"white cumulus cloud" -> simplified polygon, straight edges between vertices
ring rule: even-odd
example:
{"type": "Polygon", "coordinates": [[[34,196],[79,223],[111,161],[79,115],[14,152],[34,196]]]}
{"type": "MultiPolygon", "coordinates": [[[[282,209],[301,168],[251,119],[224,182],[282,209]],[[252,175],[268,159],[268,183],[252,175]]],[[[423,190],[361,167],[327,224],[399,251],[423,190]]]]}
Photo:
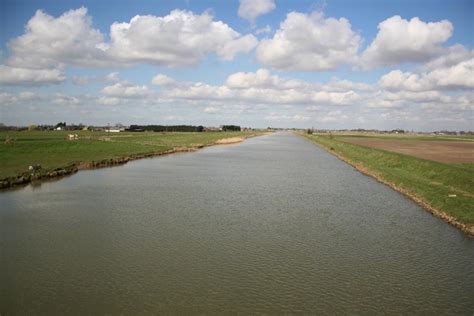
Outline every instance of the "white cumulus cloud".
{"type": "Polygon", "coordinates": [[[116,23],[112,24],[110,31],[111,42],[105,49],[112,58],[118,61],[134,63],[147,63],[171,66],[182,66],[195,64],[202,60],[207,54],[214,53],[222,59],[231,61],[237,53],[247,53],[256,46],[257,40],[252,34],[243,36],[221,21],[214,21],[213,17],[207,13],[199,15],[189,11],[173,10],[169,15],[162,17],[149,15],[133,17],[130,22],[116,23]]]}
{"type": "MultiPolygon", "coordinates": [[[[8,84],[44,84],[65,81],[63,72],[66,66],[91,67],[127,66],[139,63],[161,65],[172,67],[194,65],[202,61],[206,56],[215,54],[222,60],[232,60],[238,53],[247,53],[256,47],[258,41],[253,34],[242,35],[223,22],[214,20],[213,16],[208,13],[196,14],[190,11],[174,10],[165,16],[137,15],[128,22],[114,22],[110,28],[109,42],[106,36],[93,27],[92,19],[86,8],[81,8],[67,11],[58,17],[54,17],[40,10],[27,22],[24,34],[11,40],[8,44],[9,53],[2,67],[2,82],[8,84]]],[[[86,78],[77,77],[72,80],[77,83],[86,83],[86,78]]],[[[111,77],[111,81],[117,80],[111,77]]]]}
{"type": "Polygon", "coordinates": [[[262,40],[257,48],[257,60],[262,64],[268,67],[285,70],[308,71],[325,71],[334,69],[343,64],[348,64],[355,61],[361,40],[360,36],[352,30],[350,22],[344,18],[337,19],[333,18],[327,18],[320,12],[314,12],[310,14],[291,12],[281,24],[279,28],[271,39],[262,40]]]}
{"type": "Polygon", "coordinates": [[[288,89],[292,88],[301,87],[304,83],[298,80],[293,80],[283,79],[275,75],[271,75],[270,71],[266,69],[259,69],[255,72],[240,72],[232,74],[227,78],[226,85],[231,88],[243,89],[244,88],[269,88],[288,89]]]}
{"type": "Polygon", "coordinates": [[[276,7],[274,0],[240,0],[240,5],[238,11],[238,15],[243,18],[248,20],[254,24],[257,17],[268,13],[275,9],[276,7]]]}
{"type": "Polygon", "coordinates": [[[69,64],[81,66],[93,66],[104,62],[104,52],[96,47],[103,42],[104,38],[100,31],[92,27],[92,21],[91,17],[87,15],[87,9],[83,7],[78,9],[68,11],[57,18],[55,18],[38,9],[35,14],[27,23],[24,34],[10,41],[8,45],[10,52],[10,56],[7,60],[8,65],[29,68],[49,68],[56,67],[60,64],[69,64]]]}
{"type": "Polygon", "coordinates": [[[406,20],[399,16],[394,16],[381,22],[378,26],[379,30],[375,38],[361,56],[360,66],[365,69],[369,69],[377,67],[402,63],[427,61],[441,53],[443,49],[441,45],[452,36],[453,26],[450,21],[444,20],[437,22],[423,22],[417,16],[410,20],[406,20]]]}
{"type": "Polygon", "coordinates": [[[152,78],[152,84],[160,86],[172,86],[177,84],[177,82],[173,79],[163,74],[157,74],[156,76],[152,78]]]}
{"type": "Polygon", "coordinates": [[[334,80],[327,84],[311,83],[300,80],[283,78],[272,74],[268,69],[260,69],[255,72],[240,72],[229,75],[224,85],[211,85],[203,83],[181,83],[163,91],[162,96],[168,99],[202,100],[217,101],[234,101],[240,104],[276,104],[289,105],[310,104],[335,105],[350,105],[358,102],[361,98],[358,91],[360,87],[362,92],[368,88],[365,85],[348,81],[343,81],[339,82],[334,80]],[[341,90],[340,85],[354,88],[341,90]]]}
{"type": "Polygon", "coordinates": [[[204,112],[210,114],[215,114],[220,112],[222,110],[216,107],[210,106],[204,109],[204,112]]]}
{"type": "Polygon", "coordinates": [[[440,68],[444,68],[452,66],[457,64],[463,61],[474,58],[474,49],[468,49],[462,45],[456,44],[444,50],[442,54],[423,65],[423,68],[427,70],[432,70],[440,68]]]}
{"type": "Polygon", "coordinates": [[[104,87],[101,92],[105,95],[109,97],[122,98],[143,98],[149,95],[151,93],[146,86],[135,85],[125,82],[121,82],[104,87]]]}
{"type": "Polygon", "coordinates": [[[12,67],[4,65],[0,65],[0,84],[9,85],[30,85],[53,84],[57,84],[62,82],[66,80],[66,77],[63,71],[59,69],[36,69],[16,67],[12,67]]]}
{"type": "Polygon", "coordinates": [[[452,90],[461,89],[474,89],[474,58],[469,59],[447,67],[441,67],[428,72],[419,74],[397,70],[392,71],[380,78],[379,84],[386,89],[391,90],[423,91],[432,90],[439,90],[448,89],[452,90]]]}
{"type": "Polygon", "coordinates": [[[102,96],[97,99],[97,103],[101,105],[117,105],[120,103],[120,99],[119,98],[111,97],[102,96]]]}

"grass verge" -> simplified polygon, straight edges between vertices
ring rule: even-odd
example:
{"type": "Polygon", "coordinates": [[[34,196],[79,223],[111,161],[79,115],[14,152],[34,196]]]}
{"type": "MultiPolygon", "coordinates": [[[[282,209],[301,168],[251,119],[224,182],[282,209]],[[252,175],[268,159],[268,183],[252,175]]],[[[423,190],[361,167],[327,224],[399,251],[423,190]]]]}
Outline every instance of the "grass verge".
{"type": "Polygon", "coordinates": [[[0,132],[0,183],[0,187],[9,187],[19,184],[24,184],[36,179],[54,177],[72,173],[81,168],[99,167],[122,163],[135,159],[179,151],[187,151],[215,144],[219,140],[227,138],[241,137],[245,138],[258,135],[262,133],[253,131],[246,132],[178,133],[155,133],[151,132],[137,133],[113,133],[82,131],[23,131],[21,132],[0,132]],[[27,167],[39,163],[43,168],[32,177],[27,167]],[[77,134],[79,139],[71,141],[67,140],[68,134],[77,134]],[[5,139],[11,140],[6,144],[5,139]]]}
{"type": "Polygon", "coordinates": [[[473,164],[446,164],[386,151],[343,142],[339,138],[344,136],[318,135],[304,135],[309,139],[350,164],[362,172],[371,176],[410,197],[416,202],[435,215],[464,231],[474,237],[474,171],[473,164]]]}

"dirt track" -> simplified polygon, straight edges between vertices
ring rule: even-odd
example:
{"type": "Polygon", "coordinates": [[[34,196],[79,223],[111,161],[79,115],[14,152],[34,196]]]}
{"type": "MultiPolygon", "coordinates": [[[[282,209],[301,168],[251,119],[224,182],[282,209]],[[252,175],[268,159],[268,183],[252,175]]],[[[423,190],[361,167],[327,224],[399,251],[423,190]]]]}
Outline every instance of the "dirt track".
{"type": "Polygon", "coordinates": [[[407,140],[390,140],[359,138],[343,138],[343,141],[351,143],[385,150],[413,156],[420,158],[446,163],[474,163],[474,142],[442,141],[429,141],[407,140]]]}

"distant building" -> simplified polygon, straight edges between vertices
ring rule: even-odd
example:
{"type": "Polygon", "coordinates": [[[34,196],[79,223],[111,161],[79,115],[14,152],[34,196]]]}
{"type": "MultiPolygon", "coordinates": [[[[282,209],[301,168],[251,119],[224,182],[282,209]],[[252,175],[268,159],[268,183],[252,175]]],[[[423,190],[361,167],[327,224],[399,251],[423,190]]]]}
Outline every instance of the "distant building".
{"type": "Polygon", "coordinates": [[[205,132],[217,132],[222,131],[222,128],[216,127],[206,127],[202,130],[205,132]]]}
{"type": "Polygon", "coordinates": [[[105,130],[105,132],[116,133],[122,132],[126,129],[122,128],[109,128],[105,130]]]}

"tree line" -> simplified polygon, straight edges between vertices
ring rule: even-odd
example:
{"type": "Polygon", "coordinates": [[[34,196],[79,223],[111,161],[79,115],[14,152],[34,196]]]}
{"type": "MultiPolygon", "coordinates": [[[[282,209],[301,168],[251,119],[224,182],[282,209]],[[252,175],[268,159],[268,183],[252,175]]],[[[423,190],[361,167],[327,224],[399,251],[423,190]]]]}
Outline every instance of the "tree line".
{"type": "Polygon", "coordinates": [[[130,125],[130,126],[126,131],[143,131],[166,132],[202,132],[204,129],[204,127],[200,125],[201,126],[183,125],[130,125]]]}
{"type": "MultiPolygon", "coordinates": [[[[131,125],[126,131],[138,132],[142,131],[165,132],[199,132],[208,131],[201,125],[197,126],[189,125],[131,125]]],[[[241,127],[236,125],[223,125],[221,128],[222,131],[241,131],[241,127]]]]}

